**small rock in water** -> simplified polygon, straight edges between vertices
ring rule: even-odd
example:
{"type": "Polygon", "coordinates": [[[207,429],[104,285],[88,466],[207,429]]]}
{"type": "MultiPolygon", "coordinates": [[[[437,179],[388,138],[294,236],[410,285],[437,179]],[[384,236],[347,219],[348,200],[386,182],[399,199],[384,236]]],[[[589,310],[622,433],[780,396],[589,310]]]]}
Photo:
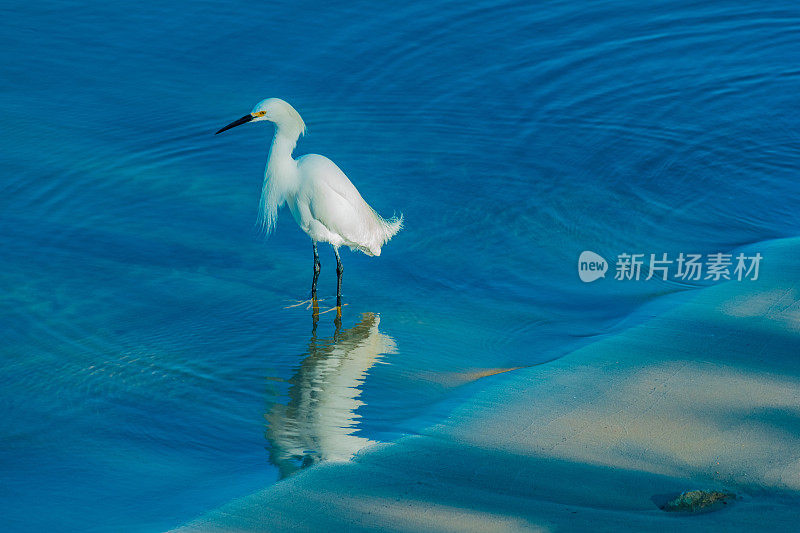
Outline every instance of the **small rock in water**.
{"type": "Polygon", "coordinates": [[[722,506],[727,505],[728,501],[736,498],[734,493],[710,490],[695,490],[685,492],[667,503],[661,508],[668,512],[699,512],[716,510],[722,506]]]}

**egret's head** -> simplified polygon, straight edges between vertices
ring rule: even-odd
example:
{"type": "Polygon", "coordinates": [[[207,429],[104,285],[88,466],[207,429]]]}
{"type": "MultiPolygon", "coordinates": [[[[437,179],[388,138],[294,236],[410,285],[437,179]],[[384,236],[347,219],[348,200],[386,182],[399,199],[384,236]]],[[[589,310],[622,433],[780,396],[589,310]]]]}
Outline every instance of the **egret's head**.
{"type": "Polygon", "coordinates": [[[277,128],[298,136],[305,133],[305,124],[297,111],[289,104],[285,101],[278,98],[268,98],[258,103],[250,114],[244,116],[220,129],[217,134],[247,122],[268,121],[275,123],[277,128]]]}

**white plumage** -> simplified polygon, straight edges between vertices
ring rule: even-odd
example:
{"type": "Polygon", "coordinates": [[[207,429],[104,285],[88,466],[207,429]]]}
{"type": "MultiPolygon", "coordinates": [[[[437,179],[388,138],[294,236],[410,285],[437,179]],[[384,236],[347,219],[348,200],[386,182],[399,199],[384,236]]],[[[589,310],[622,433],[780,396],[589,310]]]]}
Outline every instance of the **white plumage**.
{"type": "Polygon", "coordinates": [[[398,232],[402,224],[402,218],[395,218],[389,221],[385,220],[368,205],[346,175],[328,158],[315,154],[308,154],[296,160],[299,185],[296,191],[286,192],[286,201],[298,225],[316,242],[327,242],[337,248],[344,245],[361,251],[370,256],[380,256],[381,247],[398,232]]]}
{"type": "Polygon", "coordinates": [[[312,287],[312,298],[316,293],[316,282],[319,271],[319,263],[316,242],[326,242],[332,244],[337,260],[337,305],[341,305],[341,277],[342,267],[337,248],[347,246],[371,256],[380,256],[381,248],[402,228],[402,216],[385,220],[369,206],[352,183],[337,165],[323,155],[309,154],[295,160],[292,155],[298,139],[305,131],[305,124],[297,111],[289,103],[277,98],[269,98],[258,103],[251,113],[221,129],[218,133],[247,122],[268,121],[275,123],[275,133],[269,153],[260,205],[259,222],[267,233],[274,230],[279,208],[287,204],[300,228],[309,235],[314,245],[315,269],[312,287]]]}

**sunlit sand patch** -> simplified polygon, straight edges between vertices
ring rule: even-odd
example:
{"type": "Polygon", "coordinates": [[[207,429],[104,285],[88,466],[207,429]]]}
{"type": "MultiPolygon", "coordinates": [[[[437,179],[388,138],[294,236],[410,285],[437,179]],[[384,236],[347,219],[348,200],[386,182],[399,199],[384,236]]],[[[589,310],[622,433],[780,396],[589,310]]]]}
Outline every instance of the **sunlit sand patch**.
{"type": "Polygon", "coordinates": [[[780,288],[760,293],[737,296],[722,303],[721,310],[725,315],[741,318],[748,318],[761,317],[779,324],[789,331],[800,332],[800,297],[797,290],[793,288],[780,288]]]}
{"type": "Polygon", "coordinates": [[[508,367],[480,369],[458,372],[447,372],[443,373],[429,372],[418,374],[422,379],[448,387],[455,387],[479,380],[480,379],[528,367],[529,366],[517,366],[515,367],[508,367]]]}
{"type": "Polygon", "coordinates": [[[403,531],[473,532],[478,533],[482,532],[493,533],[526,531],[533,533],[550,531],[550,529],[533,524],[525,519],[461,507],[439,504],[428,501],[411,502],[407,501],[399,502],[388,499],[372,498],[361,496],[357,498],[348,498],[347,507],[356,512],[375,514],[374,523],[384,529],[388,526],[394,526],[403,531]]]}
{"type": "Polygon", "coordinates": [[[563,374],[565,381],[549,376],[539,385],[536,403],[507,399],[510,404],[498,403],[491,418],[478,417],[470,423],[452,429],[459,437],[478,445],[524,453],[535,452],[577,462],[678,476],[694,471],[731,483],[754,482],[800,491],[800,479],[785,475],[794,458],[790,450],[800,450],[800,436],[788,431],[783,420],[797,409],[798,378],[695,361],[665,361],[640,368],[621,369],[618,375],[609,374],[605,365],[578,370],[572,367],[573,377],[563,374]],[[746,471],[740,467],[744,464],[750,465],[746,471]]]}

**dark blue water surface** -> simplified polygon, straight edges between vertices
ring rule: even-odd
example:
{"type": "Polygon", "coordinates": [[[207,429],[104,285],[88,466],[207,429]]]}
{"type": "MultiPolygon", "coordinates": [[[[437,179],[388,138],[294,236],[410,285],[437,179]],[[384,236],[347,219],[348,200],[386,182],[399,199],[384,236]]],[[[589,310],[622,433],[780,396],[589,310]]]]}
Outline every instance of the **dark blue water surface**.
{"type": "MultiPolygon", "coordinates": [[[[3,3],[0,53],[2,108],[0,166],[0,321],[4,337],[0,354],[0,511],[3,531],[157,531],[174,527],[202,512],[278,480],[280,446],[313,456],[324,437],[287,438],[322,420],[362,441],[388,441],[436,422],[475,385],[461,386],[485,370],[535,364],[552,359],[653,312],[650,303],[705,284],[662,281],[580,283],[576,270],[577,254],[589,248],[609,258],[623,252],[716,252],[799,233],[800,8],[796,2],[473,2],[431,1],[393,5],[365,2],[144,2],[58,2],[3,3]],[[312,270],[311,244],[284,209],[275,234],[265,241],[254,227],[271,126],[251,124],[215,137],[212,133],[267,97],[281,97],[297,107],[309,128],[296,153],[323,153],[337,162],[378,212],[405,215],[405,227],[376,259],[345,251],[343,330],[336,334],[333,313],[322,314],[313,336],[311,311],[290,304],[307,296],[312,270]],[[313,420],[299,422],[308,389],[340,400],[316,405],[313,420]],[[332,371],[323,365],[349,358],[364,364],[332,371]]],[[[329,305],[335,289],[334,255],[324,246],[320,288],[329,305]]]]}

